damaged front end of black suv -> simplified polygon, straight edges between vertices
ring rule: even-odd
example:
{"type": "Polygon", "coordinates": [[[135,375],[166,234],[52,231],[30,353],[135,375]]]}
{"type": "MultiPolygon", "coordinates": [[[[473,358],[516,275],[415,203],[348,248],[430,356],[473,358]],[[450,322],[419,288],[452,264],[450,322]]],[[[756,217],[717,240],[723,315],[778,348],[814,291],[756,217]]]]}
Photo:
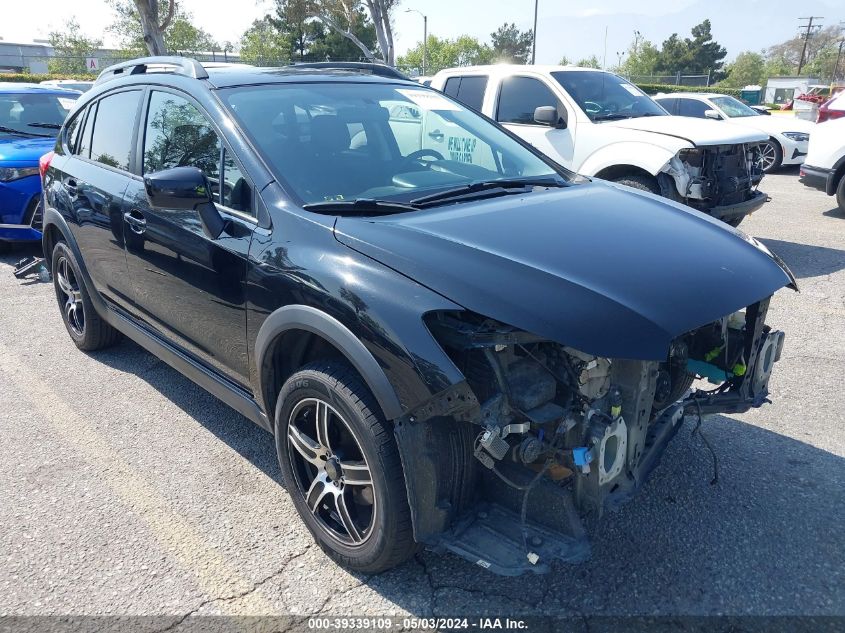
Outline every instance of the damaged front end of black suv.
{"type": "Polygon", "coordinates": [[[590,554],[582,518],[617,508],[639,491],[684,420],[716,413],[739,413],[768,402],[770,376],[783,348],[784,335],[765,324],[770,298],[780,287],[798,288],[790,270],[760,242],[690,210],[649,196],[628,196],[609,184],[593,183],[570,188],[568,206],[559,205],[562,193],[536,194],[504,213],[496,200],[415,217],[338,221],[337,239],[405,274],[465,309],[427,312],[421,318],[463,379],[394,421],[417,542],[452,552],[502,575],[547,571],[552,560],[579,562],[590,554]],[[580,190],[592,196],[589,212],[579,210],[580,190]],[[417,251],[429,254],[424,261],[406,256],[417,251]],[[696,379],[710,381],[706,388],[692,388],[696,379]]]}

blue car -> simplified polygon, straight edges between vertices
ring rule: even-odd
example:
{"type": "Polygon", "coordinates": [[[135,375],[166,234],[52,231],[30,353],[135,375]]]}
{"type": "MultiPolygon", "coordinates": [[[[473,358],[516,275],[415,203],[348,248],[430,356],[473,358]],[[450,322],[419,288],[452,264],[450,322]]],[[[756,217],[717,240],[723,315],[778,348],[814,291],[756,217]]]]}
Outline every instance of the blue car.
{"type": "Polygon", "coordinates": [[[0,83],[0,251],[11,242],[36,242],[41,240],[41,181],[39,171],[39,158],[53,149],[56,136],[67,114],[80,94],[76,91],[22,83],[0,83]]]}

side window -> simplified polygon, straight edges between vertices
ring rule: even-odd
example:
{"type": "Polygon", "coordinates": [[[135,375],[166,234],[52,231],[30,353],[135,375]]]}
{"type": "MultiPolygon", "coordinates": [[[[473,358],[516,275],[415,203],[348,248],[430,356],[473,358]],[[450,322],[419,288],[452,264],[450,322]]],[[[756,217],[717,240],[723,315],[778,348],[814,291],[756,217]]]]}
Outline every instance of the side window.
{"type": "Polygon", "coordinates": [[[708,105],[701,101],[690,99],[678,99],[678,116],[705,118],[705,111],[710,109],[708,105]]]}
{"type": "Polygon", "coordinates": [[[657,100],[659,104],[671,114],[673,115],[676,114],[676,108],[678,99],[674,98],[661,98],[657,100]]]}
{"type": "Polygon", "coordinates": [[[558,100],[549,87],[539,80],[533,78],[516,76],[507,78],[503,81],[500,89],[496,119],[500,122],[509,123],[534,124],[534,112],[537,107],[544,106],[550,106],[559,107],[558,100]]]}
{"type": "Polygon", "coordinates": [[[219,138],[206,117],[192,104],[182,97],[169,93],[158,91],[152,91],[150,98],[146,121],[143,149],[143,169],[145,174],[181,166],[193,166],[199,168],[207,177],[211,185],[215,201],[220,201],[220,174],[221,144],[219,138]]]}
{"type": "Polygon", "coordinates": [[[224,149],[222,188],[222,205],[234,210],[253,215],[251,189],[248,183],[237,164],[228,151],[224,149]]]}
{"type": "Polygon", "coordinates": [[[447,95],[452,97],[457,98],[460,85],[461,81],[461,77],[449,77],[446,81],[443,92],[447,95]]]}
{"type": "Polygon", "coordinates": [[[81,133],[79,143],[75,153],[81,156],[90,157],[90,153],[92,133],[98,105],[95,103],[88,108],[88,113],[84,124],[84,128],[81,133]]]}
{"type": "Polygon", "coordinates": [[[482,106],[485,92],[488,81],[488,76],[463,76],[448,78],[444,87],[444,93],[456,99],[465,105],[476,110],[480,111],[482,106]]]}
{"type": "Polygon", "coordinates": [[[136,90],[119,93],[104,97],[98,103],[90,149],[90,158],[97,162],[128,171],[132,152],[132,138],[136,112],[141,92],[136,90]]]}
{"type": "Polygon", "coordinates": [[[82,110],[68,125],[66,131],[66,146],[70,153],[73,154],[80,134],[81,124],[85,117],[85,110],[82,110]]]}
{"type": "Polygon", "coordinates": [[[458,92],[457,99],[469,107],[479,111],[481,110],[488,80],[487,76],[467,76],[462,78],[458,92]]]}

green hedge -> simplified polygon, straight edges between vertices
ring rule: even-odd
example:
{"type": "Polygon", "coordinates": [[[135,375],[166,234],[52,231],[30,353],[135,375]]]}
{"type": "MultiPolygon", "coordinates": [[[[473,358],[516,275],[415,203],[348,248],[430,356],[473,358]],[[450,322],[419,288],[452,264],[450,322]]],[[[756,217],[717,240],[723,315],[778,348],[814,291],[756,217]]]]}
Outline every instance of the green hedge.
{"type": "Polygon", "coordinates": [[[684,92],[691,92],[714,93],[729,95],[739,99],[741,97],[740,90],[736,89],[715,87],[691,86],[683,86],[668,84],[637,84],[638,87],[649,95],[653,95],[661,92],[665,93],[684,92]]]}
{"type": "Polygon", "coordinates": [[[52,74],[48,73],[42,74],[20,73],[0,73],[0,82],[12,82],[35,83],[48,80],[58,80],[67,79],[92,81],[96,78],[97,74],[52,74]]]}

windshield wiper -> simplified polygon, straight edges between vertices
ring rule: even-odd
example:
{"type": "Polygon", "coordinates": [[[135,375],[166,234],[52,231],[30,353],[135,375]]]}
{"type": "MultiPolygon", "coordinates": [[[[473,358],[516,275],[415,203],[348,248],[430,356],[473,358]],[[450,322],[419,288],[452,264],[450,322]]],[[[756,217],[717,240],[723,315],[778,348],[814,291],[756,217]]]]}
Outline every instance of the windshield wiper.
{"type": "Polygon", "coordinates": [[[0,132],[10,133],[25,136],[32,136],[41,137],[52,138],[52,135],[42,134],[21,130],[0,125],[0,132]]]}
{"type": "Polygon", "coordinates": [[[31,127],[43,128],[54,129],[56,130],[61,129],[61,124],[41,122],[36,122],[26,124],[31,127]]]}
{"type": "Polygon", "coordinates": [[[326,212],[336,214],[342,214],[359,215],[371,213],[386,214],[419,210],[415,205],[398,202],[374,199],[358,198],[360,199],[317,202],[303,205],[304,209],[315,212],[326,212]]]}
{"type": "Polygon", "coordinates": [[[624,119],[633,118],[635,115],[616,112],[604,114],[593,116],[593,121],[621,120],[624,119]]]}
{"type": "Polygon", "coordinates": [[[460,199],[477,193],[492,192],[501,188],[503,194],[528,192],[534,187],[565,187],[564,183],[554,178],[525,178],[523,179],[504,179],[476,182],[433,194],[413,199],[409,203],[413,205],[423,205],[445,201],[460,199]]]}

